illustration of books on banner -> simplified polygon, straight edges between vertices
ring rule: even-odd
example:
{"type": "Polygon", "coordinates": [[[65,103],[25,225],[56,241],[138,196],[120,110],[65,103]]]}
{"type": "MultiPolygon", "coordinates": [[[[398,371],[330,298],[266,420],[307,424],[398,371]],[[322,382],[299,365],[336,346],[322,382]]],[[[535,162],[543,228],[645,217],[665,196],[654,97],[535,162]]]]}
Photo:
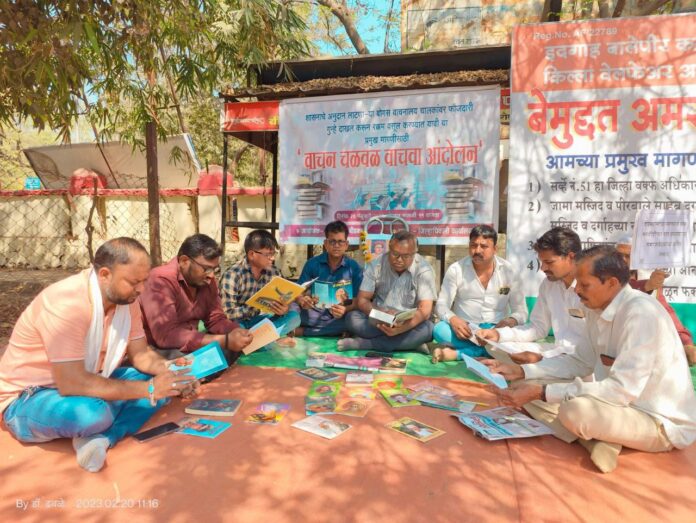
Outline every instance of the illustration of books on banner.
{"type": "Polygon", "coordinates": [[[483,181],[475,177],[476,173],[476,166],[467,166],[462,168],[449,170],[444,173],[442,184],[445,192],[441,199],[445,209],[446,214],[450,216],[474,216],[480,212],[483,204],[483,192],[485,185],[483,181]]]}
{"type": "Polygon", "coordinates": [[[297,218],[304,221],[319,220],[323,220],[330,204],[329,199],[330,186],[326,182],[324,171],[313,171],[309,174],[300,175],[294,189],[296,190],[295,205],[295,214],[297,218]]]}
{"type": "Polygon", "coordinates": [[[347,301],[353,299],[352,281],[348,280],[342,280],[337,282],[330,282],[314,281],[312,288],[312,296],[318,299],[315,308],[320,309],[330,308],[332,305],[343,304],[347,301]]]}

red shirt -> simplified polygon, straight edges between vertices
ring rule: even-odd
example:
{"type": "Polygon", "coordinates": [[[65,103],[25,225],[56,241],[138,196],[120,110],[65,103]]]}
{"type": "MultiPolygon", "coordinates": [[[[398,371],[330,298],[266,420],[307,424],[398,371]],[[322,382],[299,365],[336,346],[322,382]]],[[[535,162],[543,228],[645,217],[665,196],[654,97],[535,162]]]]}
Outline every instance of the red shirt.
{"type": "MultiPolygon", "coordinates": [[[[674,324],[683,345],[693,345],[692,335],[681,322],[677,316],[675,311],[667,301],[661,292],[657,292],[655,296],[669,314],[674,324]]],[[[646,284],[648,280],[636,280],[632,278],[629,281],[630,286],[633,288],[649,294],[645,289],[646,284]]]]}
{"type": "Polygon", "coordinates": [[[184,352],[190,352],[202,346],[205,333],[197,331],[200,319],[204,322],[207,332],[211,334],[224,334],[240,327],[237,323],[229,320],[222,309],[217,286],[214,280],[207,286],[197,288],[196,298],[192,301],[186,291],[189,286],[180,271],[177,257],[169,262],[152,270],[146,283],[144,292],[139,297],[145,332],[149,344],[161,349],[178,349],[184,352]]]}

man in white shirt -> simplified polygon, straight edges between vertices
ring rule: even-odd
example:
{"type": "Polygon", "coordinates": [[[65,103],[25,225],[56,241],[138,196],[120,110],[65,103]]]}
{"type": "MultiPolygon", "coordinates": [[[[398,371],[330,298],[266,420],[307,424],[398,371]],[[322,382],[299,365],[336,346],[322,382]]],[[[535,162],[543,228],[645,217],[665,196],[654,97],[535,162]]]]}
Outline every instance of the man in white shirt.
{"type": "Polygon", "coordinates": [[[623,446],[647,452],[660,452],[687,447],[696,440],[696,397],[684,352],[677,332],[667,312],[655,299],[629,286],[629,269],[622,257],[612,246],[595,246],[580,253],[577,258],[576,291],[583,305],[591,346],[578,348],[588,353],[586,357],[576,354],[567,354],[526,365],[505,364],[491,359],[486,362],[492,371],[501,373],[509,380],[519,380],[497,394],[503,403],[517,407],[533,401],[551,412],[554,406],[558,415],[538,418],[569,434],[570,438],[558,435],[567,441],[577,438],[590,451],[591,459],[602,472],[610,472],[616,467],[618,455],[623,446]],[[529,383],[525,380],[543,377],[570,379],[575,381],[545,385],[529,383]],[[596,380],[589,382],[580,379],[593,371],[596,380]]]}
{"type": "MultiPolygon", "coordinates": [[[[537,300],[530,315],[530,322],[520,326],[495,329],[482,329],[478,333],[481,337],[502,342],[534,342],[548,336],[550,329],[554,329],[555,347],[562,346],[564,351],[573,352],[580,346],[588,344],[587,334],[580,308],[580,301],[575,292],[575,257],[582,247],[579,236],[569,228],[555,227],[543,234],[533,245],[540,263],[540,268],[547,276],[540,286],[537,300]]],[[[528,363],[539,361],[543,356],[543,351],[552,347],[544,345],[538,345],[540,353],[522,352],[511,356],[516,363],[528,363]]]]}
{"type": "Polygon", "coordinates": [[[514,326],[524,323],[527,319],[527,310],[523,291],[519,280],[511,264],[507,261],[496,256],[497,232],[490,225],[478,225],[472,229],[469,239],[469,256],[451,265],[446,271],[436,305],[436,311],[441,321],[435,325],[433,336],[436,342],[455,348],[435,348],[433,352],[433,362],[457,360],[461,360],[464,354],[473,357],[487,356],[485,349],[469,340],[472,335],[472,323],[482,328],[514,326]]]}

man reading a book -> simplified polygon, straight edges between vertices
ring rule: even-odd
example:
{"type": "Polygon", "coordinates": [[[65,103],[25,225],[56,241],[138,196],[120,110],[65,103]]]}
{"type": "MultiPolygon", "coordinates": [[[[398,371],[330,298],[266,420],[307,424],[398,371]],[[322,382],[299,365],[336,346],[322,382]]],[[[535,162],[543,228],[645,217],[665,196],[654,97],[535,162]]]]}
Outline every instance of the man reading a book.
{"type": "Polygon", "coordinates": [[[453,348],[436,348],[433,353],[433,362],[462,359],[463,354],[473,357],[487,356],[486,349],[468,339],[472,337],[472,323],[481,328],[492,328],[512,327],[526,323],[527,317],[527,308],[521,283],[511,264],[496,255],[497,233],[490,225],[477,225],[472,229],[469,239],[469,256],[451,265],[446,271],[436,305],[436,311],[441,321],[435,325],[433,335],[435,341],[453,348]]]}
{"type": "Polygon", "coordinates": [[[198,384],[191,376],[169,370],[166,360],[148,347],[142,325],[140,308],[136,302],[150,271],[150,258],[144,247],[132,238],[117,238],[105,242],[96,252],[92,267],[47,287],[26,308],[15,325],[6,350],[0,362],[0,408],[6,427],[15,438],[24,443],[41,443],[60,438],[71,438],[79,466],[91,472],[98,472],[105,462],[107,450],[127,435],[135,433],[171,396],[195,394],[198,384]],[[120,366],[125,356],[132,366],[120,366]]]}
{"type": "Polygon", "coordinates": [[[220,294],[224,311],[229,319],[237,322],[245,328],[251,328],[266,317],[270,319],[281,337],[286,336],[300,325],[300,316],[298,312],[290,309],[290,305],[278,300],[268,300],[267,305],[273,311],[272,315],[262,314],[257,308],[246,305],[246,301],[267,284],[275,276],[282,276],[279,270],[274,263],[279,246],[277,240],[270,232],[263,230],[255,230],[247,235],[244,244],[245,254],[243,258],[224,273],[221,281],[220,294]]]}
{"type": "Polygon", "coordinates": [[[144,326],[148,341],[170,360],[214,342],[219,342],[229,361],[235,359],[237,354],[254,339],[249,332],[237,323],[228,319],[222,308],[215,275],[219,268],[222,251],[216,241],[203,234],[195,234],[185,239],[179,249],[177,256],[166,264],[152,270],[140,299],[144,326]],[[199,322],[203,322],[206,332],[199,331],[199,322]]]}
{"type": "Polygon", "coordinates": [[[346,318],[347,329],[354,337],[338,340],[338,350],[375,350],[389,352],[401,350],[428,353],[426,343],[432,340],[433,325],[430,318],[437,294],[433,269],[427,261],[417,253],[417,238],[412,232],[401,230],[392,235],[388,247],[388,252],[369,263],[366,267],[357,300],[357,309],[349,313],[346,318]],[[403,322],[392,325],[381,322],[373,322],[369,317],[373,308],[393,312],[415,310],[413,315],[403,322]]]}
{"type": "Polygon", "coordinates": [[[508,388],[495,391],[504,404],[517,407],[523,406],[537,419],[551,425],[558,437],[570,443],[576,439],[589,451],[593,463],[603,472],[611,472],[617,465],[618,456],[623,446],[649,452],[660,452],[687,447],[696,440],[696,397],[681,340],[669,315],[657,300],[629,286],[629,269],[623,258],[612,246],[594,246],[577,255],[576,291],[582,303],[591,345],[577,347],[583,354],[566,354],[525,365],[507,364],[494,360],[485,361],[492,371],[501,373],[509,380],[517,380],[508,388]],[[528,381],[541,378],[572,381],[558,382],[544,385],[528,381]],[[594,375],[593,381],[583,381],[592,371],[594,375]]]}
{"type": "MultiPolygon", "coordinates": [[[[357,262],[345,255],[348,248],[348,241],[349,229],[343,221],[335,221],[325,225],[324,253],[307,260],[298,281],[299,285],[317,278],[319,285],[335,286],[343,282],[349,282],[353,293],[360,289],[363,271],[357,262]]],[[[335,303],[326,308],[316,309],[317,297],[310,293],[299,297],[295,306],[300,308],[301,326],[294,332],[300,336],[339,336],[346,331],[345,314],[355,309],[355,304],[343,287],[334,288],[335,303]]]]}
{"type": "MultiPolygon", "coordinates": [[[[588,346],[589,342],[580,306],[580,301],[575,291],[575,256],[581,251],[581,242],[578,234],[568,228],[556,227],[544,233],[534,244],[533,248],[537,254],[541,270],[546,276],[539,288],[538,297],[529,318],[529,323],[512,327],[508,326],[491,329],[480,329],[476,335],[487,339],[509,343],[522,342],[535,342],[548,336],[551,328],[554,334],[555,345],[548,344],[538,345],[538,352],[524,351],[510,356],[516,363],[530,363],[542,359],[544,351],[561,345],[567,352],[577,351],[580,346],[588,346]]],[[[496,352],[495,357],[503,356],[496,352]]]]}

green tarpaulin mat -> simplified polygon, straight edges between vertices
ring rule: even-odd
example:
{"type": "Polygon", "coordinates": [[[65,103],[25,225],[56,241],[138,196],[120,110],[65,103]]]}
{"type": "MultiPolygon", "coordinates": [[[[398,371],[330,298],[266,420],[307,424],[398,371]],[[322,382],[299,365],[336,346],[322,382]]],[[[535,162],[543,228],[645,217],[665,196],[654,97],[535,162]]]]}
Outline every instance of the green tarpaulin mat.
{"type": "MultiPolygon", "coordinates": [[[[309,352],[336,352],[337,338],[308,338],[295,338],[297,343],[295,347],[283,347],[276,344],[247,356],[242,356],[237,362],[242,365],[305,369],[305,361],[309,352]]],[[[408,359],[406,374],[433,377],[442,377],[454,379],[462,379],[483,382],[479,377],[467,370],[462,362],[443,362],[436,364],[432,364],[429,357],[419,353],[403,352],[396,352],[393,356],[408,359]]],[[[364,356],[365,351],[346,351],[339,354],[347,356],[364,356]]],[[[692,379],[696,390],[696,367],[690,367],[692,379]]],[[[339,372],[343,369],[331,369],[339,372]]]]}

